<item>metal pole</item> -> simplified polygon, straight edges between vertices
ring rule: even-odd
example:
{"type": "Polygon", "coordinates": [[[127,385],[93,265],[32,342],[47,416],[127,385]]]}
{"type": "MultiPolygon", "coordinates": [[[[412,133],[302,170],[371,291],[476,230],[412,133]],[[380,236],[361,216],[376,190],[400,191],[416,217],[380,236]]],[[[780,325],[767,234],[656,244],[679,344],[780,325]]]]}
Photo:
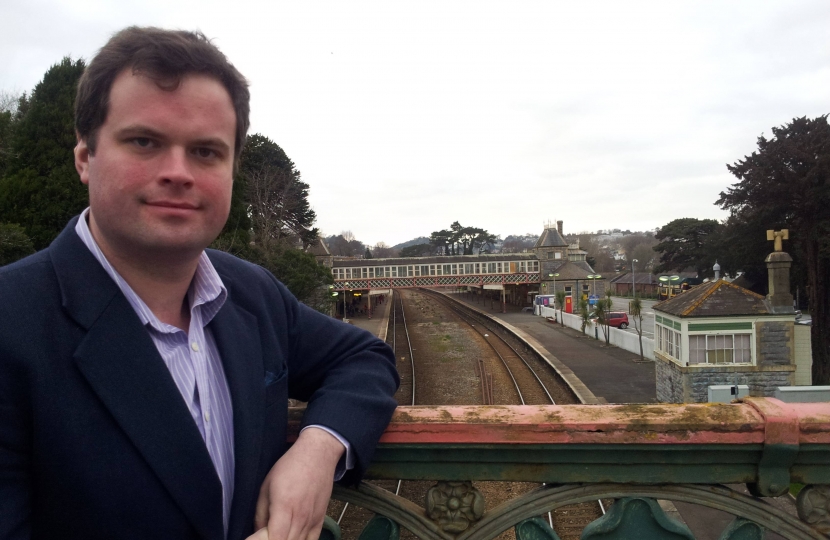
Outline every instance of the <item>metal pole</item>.
{"type": "Polygon", "coordinates": [[[346,290],[349,284],[345,282],[344,286],[343,297],[344,313],[343,322],[347,322],[348,321],[347,317],[346,304],[346,290]]]}
{"type": "Polygon", "coordinates": [[[632,283],[633,299],[636,299],[636,285],[635,272],[635,268],[634,263],[638,261],[636,259],[632,259],[632,283]]]}

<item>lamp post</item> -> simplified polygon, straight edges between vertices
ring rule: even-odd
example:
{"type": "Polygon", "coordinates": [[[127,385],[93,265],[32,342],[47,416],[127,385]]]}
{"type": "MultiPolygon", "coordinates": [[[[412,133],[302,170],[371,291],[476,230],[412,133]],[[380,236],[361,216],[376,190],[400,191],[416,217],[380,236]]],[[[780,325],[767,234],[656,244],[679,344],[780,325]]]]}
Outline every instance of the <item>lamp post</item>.
{"type": "Polygon", "coordinates": [[[672,287],[672,283],[681,280],[680,276],[676,275],[671,276],[661,276],[657,279],[660,281],[668,284],[667,289],[666,300],[674,296],[672,287]]]}
{"type": "Polygon", "coordinates": [[[636,287],[635,272],[635,268],[634,263],[640,262],[636,259],[632,259],[632,283],[633,299],[636,299],[636,287]]]}
{"type": "Polygon", "coordinates": [[[348,281],[343,284],[344,289],[343,292],[343,299],[344,313],[343,322],[348,322],[347,316],[346,305],[346,289],[347,289],[349,285],[348,281]]]}
{"type": "Polygon", "coordinates": [[[587,278],[591,279],[593,283],[592,284],[592,295],[596,296],[595,295],[595,280],[598,279],[602,278],[602,276],[597,274],[592,274],[587,276],[587,278]]]}
{"type": "Polygon", "coordinates": [[[557,273],[550,273],[549,276],[553,278],[553,294],[556,294],[556,277],[557,277],[561,274],[557,273]]]}

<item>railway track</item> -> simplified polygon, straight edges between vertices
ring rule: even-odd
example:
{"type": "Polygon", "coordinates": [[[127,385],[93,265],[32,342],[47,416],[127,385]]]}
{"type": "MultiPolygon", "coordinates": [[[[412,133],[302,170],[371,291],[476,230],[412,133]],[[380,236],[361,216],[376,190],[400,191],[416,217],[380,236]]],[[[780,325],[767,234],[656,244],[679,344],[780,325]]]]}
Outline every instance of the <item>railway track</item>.
{"type": "MultiPolygon", "coordinates": [[[[400,362],[399,367],[399,374],[401,381],[398,393],[399,404],[416,405],[416,398],[415,365],[413,351],[405,314],[402,295],[393,293],[390,297],[393,303],[390,321],[392,328],[392,341],[391,346],[395,354],[396,362],[400,362]],[[407,363],[410,369],[401,371],[400,367],[405,367],[407,363]],[[406,400],[401,404],[402,399],[406,400]]],[[[386,490],[394,490],[395,495],[399,495],[402,487],[402,479],[392,483],[388,482],[374,482],[386,490]]],[[[350,507],[349,503],[345,503],[337,520],[338,526],[342,523],[350,507]]]]}
{"type": "MultiPolygon", "coordinates": [[[[423,289],[421,291],[438,301],[470,326],[484,338],[500,360],[514,386],[520,404],[557,404],[550,392],[537,371],[542,367],[537,365],[536,369],[532,366],[533,360],[520,353],[508,340],[505,332],[493,324],[488,324],[479,317],[473,315],[471,310],[439,293],[423,289]]],[[[598,509],[603,516],[607,512],[601,499],[593,503],[583,503],[554,516],[548,512],[548,520],[551,527],[562,532],[563,537],[579,532],[596,517],[594,509],[598,509]]],[[[483,400],[485,404],[493,404],[492,383],[483,384],[483,400]]],[[[491,380],[482,362],[481,372],[483,380],[491,380]]]]}
{"type": "MultiPolygon", "coordinates": [[[[568,388],[564,386],[550,367],[531,354],[520,352],[522,345],[511,342],[507,333],[492,323],[488,323],[440,293],[420,289],[408,291],[405,295],[420,294],[438,304],[455,319],[475,330],[494,352],[498,359],[497,363],[483,361],[480,354],[476,373],[482,382],[481,395],[483,404],[554,404],[558,401],[572,403],[577,402],[568,388]],[[515,396],[511,398],[499,391],[500,398],[494,399],[493,379],[497,381],[511,380],[515,396]],[[493,373],[497,368],[502,373],[493,373]]],[[[407,324],[402,292],[396,291],[391,297],[390,330],[387,341],[394,351],[401,381],[397,397],[400,405],[416,405],[416,370],[419,374],[424,367],[419,367],[413,353],[412,337],[407,324]]],[[[584,503],[557,510],[546,516],[549,523],[564,540],[579,538],[580,533],[586,524],[605,512],[600,500],[598,504],[584,503]]],[[[404,483],[399,481],[372,481],[378,486],[412,500],[420,499],[432,483],[421,481],[408,481],[404,483]]],[[[336,521],[343,526],[344,538],[352,537],[346,530],[360,531],[363,524],[371,517],[363,509],[351,507],[345,504],[336,521]]],[[[412,538],[408,531],[401,530],[402,538],[412,538]]],[[[490,483],[478,483],[479,487],[490,483]]]]}

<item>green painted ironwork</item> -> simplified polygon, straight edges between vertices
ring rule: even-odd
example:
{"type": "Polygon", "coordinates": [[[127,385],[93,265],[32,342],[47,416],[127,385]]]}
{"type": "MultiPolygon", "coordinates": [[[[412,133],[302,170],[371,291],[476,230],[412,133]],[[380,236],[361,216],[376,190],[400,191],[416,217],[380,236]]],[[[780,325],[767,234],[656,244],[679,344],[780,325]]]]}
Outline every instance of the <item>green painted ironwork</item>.
{"type": "Polygon", "coordinates": [[[376,515],[366,525],[359,536],[358,540],[398,540],[400,536],[400,530],[398,524],[394,521],[384,516],[376,515]]]}
{"type": "MultiPolygon", "coordinates": [[[[720,535],[720,540],[749,540],[762,537],[766,530],[794,540],[826,540],[830,530],[830,410],[823,404],[785,406],[775,400],[750,399],[738,405],[658,405],[531,407],[401,408],[378,449],[366,476],[371,479],[429,480],[435,483],[424,501],[412,502],[365,481],[356,488],[335,487],[333,497],[378,514],[360,535],[361,540],[397,540],[401,526],[422,540],[488,540],[514,528],[518,540],[558,540],[557,533],[538,517],[574,504],[612,499],[616,501],[608,515],[587,526],[582,538],[692,538],[691,533],[665,514],[655,499],[694,504],[730,513],[736,518],[720,535]],[[537,489],[494,507],[488,507],[475,482],[491,480],[546,483],[537,489]],[[756,494],[767,496],[785,492],[791,481],[804,484],[796,502],[798,517],[755,497],[718,485],[746,483],[756,494]]],[[[339,540],[339,531],[326,539],[339,540]]]]}
{"type": "Polygon", "coordinates": [[[733,322],[731,323],[689,323],[688,327],[689,332],[702,331],[738,330],[752,330],[752,322],[733,322]]]}
{"type": "Polygon", "coordinates": [[[341,540],[341,531],[339,526],[337,522],[327,515],[324,519],[323,527],[320,536],[320,540],[341,540]]]}
{"type": "MultiPolygon", "coordinates": [[[[826,540],[820,529],[815,528],[780,509],[757,499],[719,486],[662,485],[650,486],[619,484],[584,484],[557,486],[545,486],[488,510],[482,519],[466,530],[458,534],[447,533],[428,517],[422,508],[414,503],[367,483],[363,483],[357,489],[335,486],[334,497],[389,517],[421,539],[450,540],[484,540],[491,539],[519,523],[564,506],[603,499],[666,499],[700,505],[725,511],[779,534],[785,538],[797,540],[826,540]]],[[[816,520],[827,519],[827,514],[817,496],[812,508],[816,520]]],[[[636,535],[629,538],[652,538],[636,535]]],[[[671,538],[692,538],[683,536],[671,538]]]]}
{"type": "MultiPolygon", "coordinates": [[[[753,482],[757,480],[757,468],[763,452],[763,444],[729,445],[718,444],[704,445],[611,444],[605,445],[567,444],[527,444],[519,445],[497,444],[431,444],[380,444],[367,474],[368,478],[389,478],[415,480],[508,480],[556,483],[614,482],[660,483],[697,483],[704,484],[753,482]]],[[[815,455],[816,468],[827,457],[830,446],[815,455]]]]}
{"type": "Polygon", "coordinates": [[[625,498],[614,503],[609,512],[604,516],[589,524],[584,530],[581,537],[582,540],[621,540],[638,539],[661,540],[695,540],[692,532],[683,524],[667,516],[662,509],[653,498],[625,498]]]}
{"type": "Polygon", "coordinates": [[[741,518],[735,518],[723,532],[719,540],[764,540],[765,534],[765,529],[759,525],[751,521],[741,518]]]}
{"type": "Polygon", "coordinates": [[[560,540],[560,538],[556,533],[549,525],[546,521],[538,517],[534,517],[523,521],[516,525],[515,530],[516,540],[560,540]]]}

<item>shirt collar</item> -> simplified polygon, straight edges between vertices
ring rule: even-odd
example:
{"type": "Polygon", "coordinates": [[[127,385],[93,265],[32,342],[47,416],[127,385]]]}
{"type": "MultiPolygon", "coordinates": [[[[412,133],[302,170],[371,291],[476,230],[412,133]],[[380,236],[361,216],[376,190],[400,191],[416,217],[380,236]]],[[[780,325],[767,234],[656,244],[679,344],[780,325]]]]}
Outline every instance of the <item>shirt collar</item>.
{"type": "MultiPolygon", "coordinates": [[[[204,251],[200,255],[196,271],[187,293],[191,314],[196,310],[200,310],[203,327],[208,324],[223,305],[227,297],[227,291],[220,277],[204,251]]],[[[107,259],[92,235],[87,222],[89,211],[89,206],[82,213],[76,225],[75,230],[81,240],[104,269],[117,285],[137,314],[143,325],[149,325],[161,332],[167,333],[179,330],[164,323],[158,319],[107,259]]]]}

